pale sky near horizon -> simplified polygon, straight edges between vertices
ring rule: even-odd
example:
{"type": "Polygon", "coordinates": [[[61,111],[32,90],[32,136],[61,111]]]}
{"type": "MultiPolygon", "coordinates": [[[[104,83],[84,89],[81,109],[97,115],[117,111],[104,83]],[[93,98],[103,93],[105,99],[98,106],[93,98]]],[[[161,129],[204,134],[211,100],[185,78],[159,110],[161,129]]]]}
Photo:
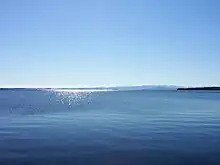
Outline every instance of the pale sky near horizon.
{"type": "Polygon", "coordinates": [[[38,0],[34,1],[26,0],[0,0],[0,83],[0,87],[77,87],[131,85],[151,84],[154,85],[160,84],[192,86],[199,86],[220,85],[220,0],[58,0],[38,0]]]}

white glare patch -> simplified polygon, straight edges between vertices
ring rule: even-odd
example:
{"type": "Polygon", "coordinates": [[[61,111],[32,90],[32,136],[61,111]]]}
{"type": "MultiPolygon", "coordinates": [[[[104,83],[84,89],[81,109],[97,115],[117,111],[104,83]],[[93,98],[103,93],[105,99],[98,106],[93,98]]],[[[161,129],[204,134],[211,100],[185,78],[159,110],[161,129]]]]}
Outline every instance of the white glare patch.
{"type": "Polygon", "coordinates": [[[68,104],[68,106],[74,105],[78,105],[82,103],[90,104],[88,103],[90,103],[90,99],[91,91],[83,90],[54,90],[54,92],[55,92],[58,99],[57,100],[57,101],[62,103],[63,104],[68,104]]]}
{"type": "Polygon", "coordinates": [[[106,89],[87,89],[83,90],[77,89],[56,89],[52,91],[58,92],[62,92],[77,93],[84,93],[99,92],[110,91],[112,90],[106,89]]]}

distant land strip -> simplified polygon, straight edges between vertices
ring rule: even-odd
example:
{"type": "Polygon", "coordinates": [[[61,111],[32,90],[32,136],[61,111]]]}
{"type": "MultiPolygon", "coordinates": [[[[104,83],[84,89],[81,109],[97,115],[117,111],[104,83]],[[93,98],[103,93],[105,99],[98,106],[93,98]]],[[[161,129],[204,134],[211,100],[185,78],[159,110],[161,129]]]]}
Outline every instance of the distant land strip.
{"type": "Polygon", "coordinates": [[[191,88],[177,88],[177,90],[220,90],[220,87],[193,87],[191,88]]]}

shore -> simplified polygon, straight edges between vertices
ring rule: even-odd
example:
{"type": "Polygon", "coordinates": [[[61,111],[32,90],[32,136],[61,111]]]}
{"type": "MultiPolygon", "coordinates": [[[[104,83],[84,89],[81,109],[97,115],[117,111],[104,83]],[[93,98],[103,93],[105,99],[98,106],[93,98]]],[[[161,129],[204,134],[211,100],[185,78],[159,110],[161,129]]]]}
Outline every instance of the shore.
{"type": "Polygon", "coordinates": [[[194,87],[192,88],[179,88],[176,90],[220,90],[220,87],[194,87]]]}

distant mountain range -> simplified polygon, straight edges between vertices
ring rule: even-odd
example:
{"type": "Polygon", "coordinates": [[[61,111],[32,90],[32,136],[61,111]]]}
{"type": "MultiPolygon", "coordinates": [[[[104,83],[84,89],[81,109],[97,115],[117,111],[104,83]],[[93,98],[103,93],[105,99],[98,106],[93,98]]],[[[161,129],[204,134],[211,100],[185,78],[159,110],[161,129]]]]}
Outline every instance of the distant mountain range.
{"type": "Polygon", "coordinates": [[[130,86],[114,87],[110,87],[110,89],[117,90],[121,90],[119,91],[124,90],[175,90],[180,87],[176,86],[170,85],[143,85],[141,86],[130,86]]]}

